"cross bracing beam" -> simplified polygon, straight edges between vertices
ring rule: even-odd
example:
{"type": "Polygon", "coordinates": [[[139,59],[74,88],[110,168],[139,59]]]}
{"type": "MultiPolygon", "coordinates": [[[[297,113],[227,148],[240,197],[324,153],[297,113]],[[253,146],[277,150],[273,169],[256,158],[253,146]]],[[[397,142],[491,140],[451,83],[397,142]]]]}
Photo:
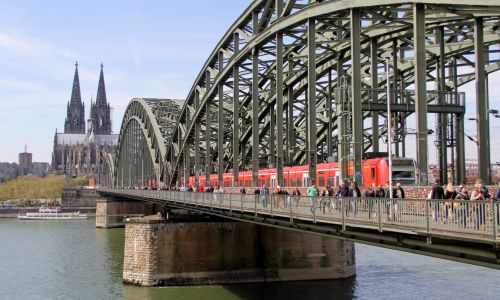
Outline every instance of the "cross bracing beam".
{"type": "MultiPolygon", "coordinates": [[[[172,165],[169,184],[173,184],[184,155],[194,139],[195,125],[204,121],[206,102],[219,113],[218,95],[224,95],[222,116],[225,126],[223,141],[239,141],[238,154],[236,148],[218,144],[214,149],[221,160],[232,162],[233,173],[241,167],[250,150],[244,143],[257,140],[259,149],[254,149],[254,165],[277,159],[264,157],[270,152],[277,156],[276,143],[305,145],[307,128],[305,114],[306,90],[312,91],[308,84],[307,73],[309,66],[307,54],[307,20],[314,18],[316,22],[316,52],[315,59],[317,84],[316,89],[316,109],[319,114],[324,110],[327,99],[333,103],[337,101],[330,93],[336,89],[336,58],[341,52],[343,56],[343,74],[350,83],[352,74],[350,21],[348,8],[344,2],[332,1],[313,2],[303,1],[255,1],[230,28],[207,61],[187,98],[186,105],[182,108],[189,111],[189,122],[186,121],[185,113],[180,113],[176,129],[180,134],[173,134],[172,145],[167,149],[166,162],[172,165]],[[276,140],[274,129],[276,122],[276,83],[277,37],[283,35],[283,86],[282,117],[289,116],[292,122],[285,124],[283,140],[276,140]],[[235,76],[238,82],[239,112],[233,111],[235,76]],[[327,87],[321,80],[329,74],[333,74],[332,83],[327,87]],[[199,91],[199,109],[194,106],[194,91],[199,91]],[[255,116],[257,104],[251,100],[256,91],[258,95],[259,107],[255,116]],[[251,56],[257,50],[258,56],[253,65],[251,56]],[[219,64],[219,53],[223,53],[224,61],[219,64]],[[234,121],[239,123],[239,131],[234,130],[234,121]],[[235,52],[235,34],[239,45],[235,52]],[[235,155],[241,158],[235,167],[235,155]],[[258,84],[253,81],[256,73],[258,84]],[[207,81],[205,74],[210,75],[207,81]]],[[[377,67],[381,69],[384,59],[390,56],[394,46],[399,53],[397,64],[397,78],[390,81],[403,91],[414,84],[414,65],[411,61],[413,48],[413,5],[399,1],[380,1],[368,4],[354,1],[347,4],[351,7],[361,7],[360,45],[361,87],[372,88],[370,77],[370,44],[373,39],[377,39],[377,67]]],[[[497,26],[500,9],[491,1],[480,1],[473,4],[459,1],[442,1],[438,5],[429,1],[413,1],[425,5],[424,28],[427,36],[436,27],[445,27],[445,60],[454,59],[470,63],[474,46],[471,28],[474,16],[482,16],[484,21],[484,45],[497,44],[499,39],[497,26]]],[[[435,62],[444,59],[438,55],[440,50],[431,37],[425,48],[425,81],[434,81],[435,62]]],[[[336,134],[335,108],[331,117],[317,116],[315,122],[319,136],[325,126],[330,126],[330,133],[336,134]]],[[[377,88],[383,89],[388,81],[380,74],[377,88]]],[[[210,140],[218,127],[211,121],[208,127],[216,129],[206,135],[210,140]]],[[[360,100],[369,103],[371,94],[362,94],[360,100]]],[[[363,134],[363,142],[365,149],[369,133],[365,130],[363,134]]],[[[325,136],[317,139],[317,146],[327,140],[325,136]]],[[[415,100],[411,97],[407,104],[412,105],[415,100]]],[[[455,76],[460,78],[464,76],[462,71],[455,76]]],[[[370,114],[363,112],[363,120],[370,114]]],[[[286,156],[291,146],[284,150],[286,156]]],[[[224,166],[224,170],[229,169],[229,163],[224,166]]]]}
{"type": "Polygon", "coordinates": [[[139,98],[131,100],[126,110],[122,123],[119,137],[116,157],[113,169],[113,173],[114,185],[124,186],[139,185],[144,185],[149,184],[144,180],[154,180],[157,184],[163,179],[161,176],[164,168],[168,168],[164,160],[167,146],[172,146],[167,141],[171,140],[178,113],[183,104],[182,100],[139,98]]]}

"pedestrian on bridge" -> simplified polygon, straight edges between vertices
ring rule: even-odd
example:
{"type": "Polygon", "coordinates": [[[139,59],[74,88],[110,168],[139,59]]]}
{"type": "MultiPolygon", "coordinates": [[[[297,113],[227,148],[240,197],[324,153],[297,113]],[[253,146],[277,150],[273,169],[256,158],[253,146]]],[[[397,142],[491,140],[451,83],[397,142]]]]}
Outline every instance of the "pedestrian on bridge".
{"type": "Polygon", "coordinates": [[[385,191],[382,184],[381,183],[375,193],[375,196],[378,198],[385,198],[385,191]]]}
{"type": "Polygon", "coordinates": [[[367,189],[364,194],[365,200],[366,201],[368,202],[368,217],[370,220],[372,215],[373,209],[373,203],[375,200],[376,194],[374,188],[375,190],[375,184],[374,184],[367,186],[367,189]]]}
{"type": "Polygon", "coordinates": [[[351,188],[349,191],[348,197],[352,199],[350,200],[351,208],[353,214],[355,218],[356,217],[358,208],[358,202],[362,195],[360,190],[356,182],[354,180],[351,184],[351,188]]]}
{"type": "Polygon", "coordinates": [[[496,205],[497,207],[496,211],[497,217],[497,229],[499,224],[500,226],[500,209],[500,183],[499,181],[498,186],[499,186],[496,191],[493,200],[493,205],[496,205]]]}
{"type": "Polygon", "coordinates": [[[476,230],[480,230],[481,229],[481,225],[484,224],[485,216],[485,203],[486,197],[485,197],[483,183],[479,183],[483,181],[476,180],[475,188],[471,195],[471,200],[476,201],[481,201],[484,203],[478,202],[474,204],[475,208],[475,218],[476,230]]]}
{"type": "MultiPolygon", "coordinates": [[[[431,199],[439,200],[443,200],[444,198],[444,191],[443,187],[442,187],[439,179],[436,179],[431,191],[430,198],[431,199]]],[[[434,219],[436,222],[441,219],[441,202],[435,201],[437,202],[432,203],[434,206],[434,210],[435,216],[434,214],[434,219]]]]}
{"type": "Polygon", "coordinates": [[[461,220],[463,228],[467,228],[467,221],[470,215],[469,210],[469,205],[470,204],[465,201],[470,200],[470,196],[467,190],[467,188],[464,184],[461,188],[455,199],[460,201],[460,203],[456,203],[459,205],[459,209],[456,211],[461,213],[461,220]]]}
{"type": "Polygon", "coordinates": [[[313,181],[311,186],[308,188],[307,193],[308,196],[311,196],[311,205],[310,210],[312,214],[313,214],[316,207],[315,203],[316,201],[316,197],[318,196],[319,192],[317,187],[314,181],[313,181]]]}
{"type": "Polygon", "coordinates": [[[265,183],[261,188],[260,193],[262,200],[263,208],[267,208],[268,202],[269,193],[269,189],[267,187],[265,183]]]}

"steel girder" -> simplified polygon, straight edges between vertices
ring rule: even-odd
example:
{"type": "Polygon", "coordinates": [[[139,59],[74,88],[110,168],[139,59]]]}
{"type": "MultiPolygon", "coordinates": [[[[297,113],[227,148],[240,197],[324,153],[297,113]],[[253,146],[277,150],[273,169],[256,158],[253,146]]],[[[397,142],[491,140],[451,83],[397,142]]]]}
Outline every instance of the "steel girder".
{"type": "Polygon", "coordinates": [[[102,173],[99,184],[101,186],[113,187],[115,182],[114,178],[115,174],[114,153],[103,153],[103,154],[102,158],[101,156],[102,162],[100,165],[102,166],[101,175],[102,173]]]}
{"type": "Polygon", "coordinates": [[[179,111],[183,104],[182,100],[144,98],[137,98],[130,101],[123,119],[118,142],[115,164],[113,171],[114,186],[143,186],[161,182],[165,167],[166,147],[171,145],[168,143],[172,140],[173,128],[177,119],[179,111]]]}
{"type": "MultiPolygon", "coordinates": [[[[378,132],[378,125],[368,128],[364,123],[378,124],[378,117],[388,117],[379,112],[376,117],[365,109],[370,103],[383,104],[388,100],[384,91],[388,80],[380,74],[386,58],[394,71],[389,79],[393,92],[391,99],[394,104],[415,105],[420,111],[433,105],[444,107],[443,112],[456,113],[457,102],[453,98],[459,85],[476,78],[467,68],[474,65],[470,57],[478,46],[474,44],[474,18],[480,17],[483,23],[482,38],[487,51],[500,40],[498,29],[500,6],[492,1],[442,1],[438,5],[429,1],[375,1],[368,4],[362,1],[254,1],[228,31],[209,57],[193,86],[181,111],[165,157],[165,178],[169,184],[174,184],[182,169],[184,177],[194,174],[198,177],[202,173],[201,162],[204,157],[206,174],[215,172],[222,173],[232,167],[236,179],[239,170],[251,168],[254,172],[253,181],[257,184],[256,171],[263,166],[277,166],[279,175],[284,163],[304,163],[307,157],[311,167],[315,164],[315,156],[324,157],[333,153],[332,147],[341,154],[339,160],[352,160],[349,147],[335,147],[335,138],[342,145],[350,144],[357,151],[354,161],[359,161],[359,149],[376,148],[374,144],[383,132],[378,132]],[[434,98],[421,82],[437,81],[440,73],[446,78],[434,98]],[[348,125],[353,119],[358,125],[353,144],[348,125]],[[420,77],[419,89],[407,97],[408,89],[416,84],[416,72],[420,77]],[[447,69],[455,66],[458,72],[437,73],[440,62],[447,69]],[[354,64],[351,56],[352,48],[359,54],[354,64]],[[317,135],[308,135],[311,127],[317,128],[317,135]],[[436,39],[436,30],[443,32],[443,39],[436,39]],[[359,102],[364,103],[361,109],[356,107],[359,102]],[[420,22],[418,28],[414,26],[416,20],[420,22]],[[445,102],[448,94],[452,102],[445,102]]],[[[421,182],[426,183],[427,160],[421,154],[419,161],[421,182]]],[[[426,141],[427,121],[420,120],[418,139],[426,141]]],[[[496,61],[489,60],[485,70],[495,70],[496,61]]],[[[390,119],[405,119],[408,114],[401,115],[396,112],[390,119]]]]}

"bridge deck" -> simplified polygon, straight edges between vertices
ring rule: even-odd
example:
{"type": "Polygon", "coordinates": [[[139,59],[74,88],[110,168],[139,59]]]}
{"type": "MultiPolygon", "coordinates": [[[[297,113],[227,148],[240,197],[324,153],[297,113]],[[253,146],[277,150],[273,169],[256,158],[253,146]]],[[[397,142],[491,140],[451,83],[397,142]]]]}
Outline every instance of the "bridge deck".
{"type": "Polygon", "coordinates": [[[310,232],[363,243],[449,259],[500,269],[498,229],[499,225],[499,204],[490,202],[462,201],[447,202],[436,200],[410,199],[345,198],[280,195],[223,194],[144,190],[100,189],[101,193],[159,203],[238,220],[285,228],[310,232]]]}

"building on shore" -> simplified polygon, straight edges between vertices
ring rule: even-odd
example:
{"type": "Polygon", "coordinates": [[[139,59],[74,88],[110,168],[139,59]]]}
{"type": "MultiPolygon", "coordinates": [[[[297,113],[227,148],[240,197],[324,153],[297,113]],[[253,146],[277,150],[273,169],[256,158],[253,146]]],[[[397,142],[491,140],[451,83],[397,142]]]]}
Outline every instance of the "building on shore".
{"type": "Polygon", "coordinates": [[[78,64],[76,64],[71,97],[67,105],[67,113],[65,121],[64,132],[62,133],[56,131],[54,138],[54,145],[52,157],[52,172],[60,175],[64,175],[69,178],[84,176],[95,178],[99,178],[99,174],[105,155],[114,151],[118,141],[118,134],[112,134],[111,107],[107,100],[106,93],[103,70],[103,64],[101,67],[97,94],[95,102],[91,101],[91,108],[87,127],[85,120],[85,106],[81,98],[80,85],[78,71],[78,64]]]}
{"type": "Polygon", "coordinates": [[[45,177],[49,174],[50,168],[50,164],[47,162],[33,162],[32,167],[32,173],[34,176],[41,177],[45,177]]]}
{"type": "MultiPolygon", "coordinates": [[[[476,179],[480,178],[480,174],[479,170],[478,161],[474,159],[465,159],[466,178],[460,179],[459,177],[456,181],[466,180],[467,183],[472,184],[476,181],[476,179]]],[[[500,181],[500,164],[496,163],[497,164],[491,164],[490,168],[491,172],[491,179],[492,185],[500,181]]],[[[434,182],[435,178],[439,178],[439,169],[438,165],[430,164],[429,167],[429,182],[434,182]]],[[[454,167],[452,164],[448,164],[448,181],[451,182],[454,174],[454,167]]]]}
{"type": "Polygon", "coordinates": [[[19,154],[19,160],[18,162],[21,169],[21,175],[27,175],[31,173],[32,171],[33,164],[32,163],[32,153],[27,152],[27,145],[25,145],[25,149],[24,152],[20,153],[19,154]]]}

